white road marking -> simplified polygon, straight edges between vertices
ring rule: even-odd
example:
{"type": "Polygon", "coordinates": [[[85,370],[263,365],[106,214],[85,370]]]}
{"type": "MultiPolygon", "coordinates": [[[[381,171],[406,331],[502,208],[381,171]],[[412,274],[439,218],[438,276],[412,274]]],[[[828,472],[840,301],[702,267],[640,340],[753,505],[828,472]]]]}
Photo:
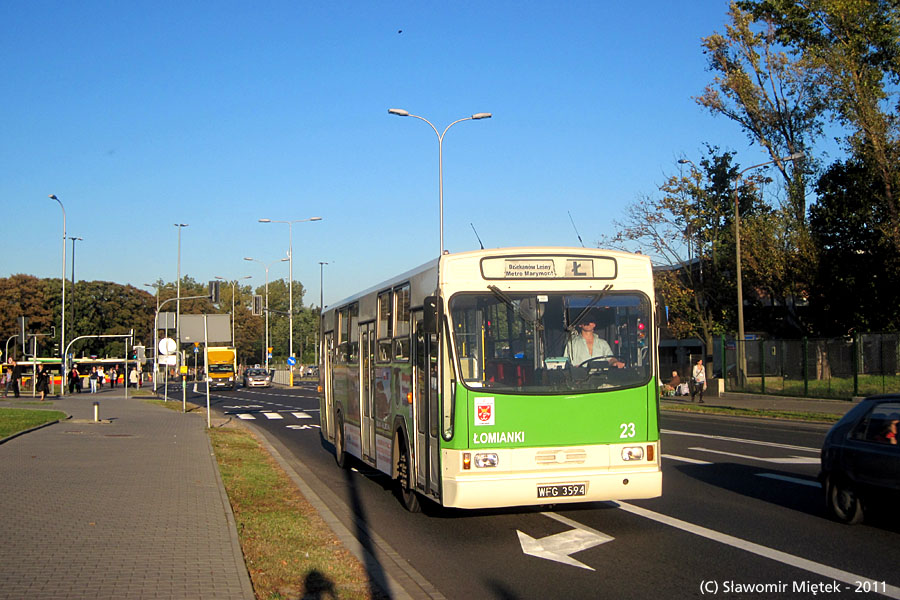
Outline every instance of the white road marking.
{"type": "Polygon", "coordinates": [[[239,419],[248,420],[255,420],[256,417],[254,415],[246,413],[242,413],[237,415],[239,419]]]}
{"type": "Polygon", "coordinates": [[[821,459],[813,457],[801,457],[797,456],[781,458],[770,458],[753,456],[717,450],[698,447],[691,447],[690,450],[710,453],[764,462],[779,464],[819,464],[821,459]]]}
{"type": "Polygon", "coordinates": [[[303,424],[305,425],[287,425],[286,428],[294,430],[299,430],[316,429],[320,427],[317,425],[307,425],[303,424]]]}
{"type": "Polygon", "coordinates": [[[302,412],[292,412],[291,414],[297,418],[300,419],[311,419],[311,416],[305,412],[300,411],[302,412]]]}
{"type": "Polygon", "coordinates": [[[755,475],[762,477],[772,479],[814,487],[821,488],[821,483],[814,480],[805,479],[770,473],[758,473],[755,475]]]}
{"type": "MultiPolygon", "coordinates": [[[[854,586],[859,582],[875,581],[866,577],[809,560],[801,557],[777,550],[668,516],[623,502],[615,502],[619,507],[627,512],[733,547],[778,562],[801,569],[854,586]]],[[[878,590],[881,595],[900,600],[900,587],[885,584],[878,580],[878,590]]]]}
{"type": "Polygon", "coordinates": [[[276,419],[283,419],[282,415],[276,412],[263,412],[264,415],[269,419],[275,420],[276,419]]]}
{"type": "Polygon", "coordinates": [[[613,537],[595,530],[572,520],[552,512],[544,512],[542,514],[574,528],[573,529],[537,539],[530,536],[519,530],[516,531],[523,551],[526,554],[594,571],[595,569],[571,557],[570,555],[613,540],[613,537]]]}
{"type": "Polygon", "coordinates": [[[714,463],[707,461],[672,455],[667,454],[663,454],[662,457],[670,459],[689,463],[693,464],[710,465],[714,463]]]}
{"type": "Polygon", "coordinates": [[[771,447],[807,452],[820,453],[820,449],[814,448],[806,447],[753,440],[721,436],[662,429],[660,433],[665,433],[671,435],[677,435],[710,439],[771,447]]]}

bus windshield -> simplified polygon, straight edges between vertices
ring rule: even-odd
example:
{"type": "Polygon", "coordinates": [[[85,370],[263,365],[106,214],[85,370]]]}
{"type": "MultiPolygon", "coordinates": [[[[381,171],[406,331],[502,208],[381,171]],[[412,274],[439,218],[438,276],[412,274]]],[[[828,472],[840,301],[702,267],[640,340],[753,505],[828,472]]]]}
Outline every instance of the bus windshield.
{"type": "Polygon", "coordinates": [[[484,293],[461,293],[450,298],[449,309],[459,371],[464,384],[470,388],[489,388],[498,392],[532,393],[605,391],[646,384],[651,376],[652,347],[650,301],[643,293],[602,291],[595,293],[575,292],[535,293],[507,292],[490,285],[484,293]]]}

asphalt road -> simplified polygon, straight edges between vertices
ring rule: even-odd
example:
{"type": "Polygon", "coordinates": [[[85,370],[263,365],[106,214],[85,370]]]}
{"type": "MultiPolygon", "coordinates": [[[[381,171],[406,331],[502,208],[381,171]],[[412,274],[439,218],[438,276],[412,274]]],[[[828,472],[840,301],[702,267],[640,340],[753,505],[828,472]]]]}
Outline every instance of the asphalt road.
{"type": "Polygon", "coordinates": [[[900,597],[900,516],[883,513],[858,526],[844,526],[826,518],[821,490],[816,479],[820,446],[827,426],[676,413],[662,413],[663,497],[651,500],[485,511],[448,510],[427,503],[422,514],[407,513],[392,492],[389,479],[363,466],[344,472],[334,463],[333,448],[321,441],[318,426],[318,400],[312,385],[291,389],[246,389],[212,394],[213,405],[218,411],[254,424],[288,451],[287,459],[301,462],[310,472],[307,483],[330,505],[346,504],[337,512],[347,527],[371,545],[373,538],[399,555],[398,562],[421,580],[412,596],[443,598],[624,598],[720,596],[729,598],[900,597]]]}

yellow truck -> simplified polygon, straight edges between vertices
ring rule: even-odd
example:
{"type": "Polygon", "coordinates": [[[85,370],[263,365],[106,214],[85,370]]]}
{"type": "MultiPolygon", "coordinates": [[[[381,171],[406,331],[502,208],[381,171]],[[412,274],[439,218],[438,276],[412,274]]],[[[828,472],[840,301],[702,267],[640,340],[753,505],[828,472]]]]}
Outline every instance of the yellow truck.
{"type": "Polygon", "coordinates": [[[237,367],[236,358],[236,350],[232,347],[209,347],[207,351],[208,369],[208,380],[210,388],[228,388],[233,390],[237,388],[237,382],[236,371],[237,367]]]}

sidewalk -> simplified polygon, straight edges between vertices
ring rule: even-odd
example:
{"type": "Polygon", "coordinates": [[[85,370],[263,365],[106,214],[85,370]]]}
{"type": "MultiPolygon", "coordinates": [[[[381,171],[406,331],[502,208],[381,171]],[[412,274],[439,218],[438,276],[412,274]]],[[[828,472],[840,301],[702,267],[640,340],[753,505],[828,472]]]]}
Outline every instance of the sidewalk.
{"type": "Polygon", "coordinates": [[[73,418],[0,443],[0,599],[41,598],[118,598],[251,599],[253,592],[236,533],[234,520],[205,429],[206,420],[198,415],[186,415],[147,404],[141,399],[125,398],[123,388],[92,394],[83,393],[39,404],[24,396],[17,401],[11,398],[0,406],[56,409],[70,414],[73,418]],[[93,423],[93,401],[99,402],[101,423],[93,423]]]}
{"type": "MultiPolygon", "coordinates": [[[[857,402],[841,400],[821,399],[727,392],[720,396],[704,395],[704,406],[734,408],[752,410],[773,410],[812,413],[820,413],[834,415],[843,415],[855,406],[857,402]]],[[[691,405],[691,396],[675,396],[673,397],[662,397],[660,405],[663,410],[668,406],[691,405]]]]}

